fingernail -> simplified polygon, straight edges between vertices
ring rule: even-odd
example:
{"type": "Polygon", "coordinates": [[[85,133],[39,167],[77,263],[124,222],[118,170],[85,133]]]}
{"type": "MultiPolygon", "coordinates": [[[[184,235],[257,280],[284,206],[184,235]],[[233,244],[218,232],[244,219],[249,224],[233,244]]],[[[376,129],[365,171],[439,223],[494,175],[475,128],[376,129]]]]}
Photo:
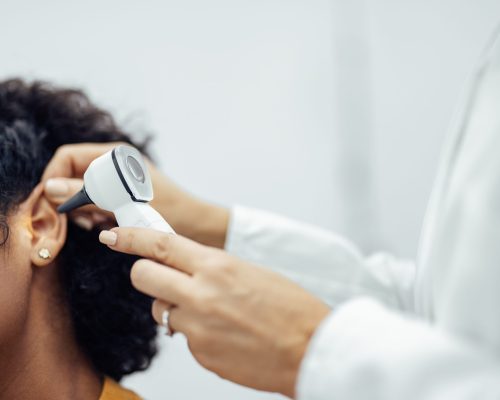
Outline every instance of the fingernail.
{"type": "Polygon", "coordinates": [[[73,219],[73,222],[80,227],[88,231],[92,230],[92,229],[94,225],[91,219],[88,218],[83,216],[78,216],[73,219]]]}
{"type": "Polygon", "coordinates": [[[112,246],[116,244],[117,240],[117,234],[114,232],[105,230],[100,232],[99,237],[99,241],[104,244],[112,246]]]}
{"type": "Polygon", "coordinates": [[[68,193],[69,188],[66,182],[62,179],[53,178],[48,180],[47,181],[45,185],[45,190],[48,195],[56,197],[61,196],[67,195],[68,193]]]}

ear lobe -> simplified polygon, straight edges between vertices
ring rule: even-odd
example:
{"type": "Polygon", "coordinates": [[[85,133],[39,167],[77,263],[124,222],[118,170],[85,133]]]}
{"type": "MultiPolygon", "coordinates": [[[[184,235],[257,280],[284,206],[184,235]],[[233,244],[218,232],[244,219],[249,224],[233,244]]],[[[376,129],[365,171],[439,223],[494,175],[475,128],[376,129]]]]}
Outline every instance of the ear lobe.
{"type": "Polygon", "coordinates": [[[58,213],[55,206],[47,200],[43,193],[43,185],[38,185],[31,194],[25,203],[30,214],[32,239],[31,260],[34,265],[41,267],[51,264],[63,247],[66,239],[67,231],[67,223],[66,216],[58,213]]]}

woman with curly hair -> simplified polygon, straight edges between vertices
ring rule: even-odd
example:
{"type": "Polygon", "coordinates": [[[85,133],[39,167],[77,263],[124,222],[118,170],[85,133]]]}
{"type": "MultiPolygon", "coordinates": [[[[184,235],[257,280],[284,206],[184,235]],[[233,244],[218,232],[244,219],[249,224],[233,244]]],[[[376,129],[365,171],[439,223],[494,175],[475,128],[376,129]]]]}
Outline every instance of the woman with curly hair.
{"type": "Polygon", "coordinates": [[[0,82],[0,244],[0,376],[0,399],[101,400],[138,399],[137,395],[117,385],[123,376],[147,368],[156,352],[156,326],[150,314],[151,299],[138,292],[131,286],[129,275],[135,257],[114,252],[98,243],[98,230],[77,225],[55,211],[55,207],[43,195],[40,179],[48,162],[61,145],[82,142],[126,142],[145,150],[119,129],[109,114],[93,105],[83,93],[77,90],[59,89],[43,83],[29,84],[17,79],[0,82]]]}

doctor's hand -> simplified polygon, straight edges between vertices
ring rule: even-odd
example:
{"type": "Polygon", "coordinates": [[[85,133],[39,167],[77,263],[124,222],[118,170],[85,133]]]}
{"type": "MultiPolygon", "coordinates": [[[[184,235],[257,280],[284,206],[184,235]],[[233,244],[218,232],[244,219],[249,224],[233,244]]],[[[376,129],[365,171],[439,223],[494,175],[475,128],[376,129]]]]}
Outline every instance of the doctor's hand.
{"type": "Polygon", "coordinates": [[[174,332],[182,332],[187,338],[190,350],[201,365],[226,379],[255,389],[278,392],[294,398],[296,381],[300,364],[313,333],[330,310],[324,303],[282,276],[238,259],[221,250],[202,245],[183,237],[140,228],[116,228],[111,231],[101,231],[100,240],[114,250],[145,257],[135,263],[131,272],[132,283],[138,290],[157,299],[153,305],[153,316],[161,325],[163,310],[170,310],[169,325],[174,332]]]}
{"type": "MultiPolygon", "coordinates": [[[[157,169],[148,159],[147,164],[152,180],[155,196],[151,204],[169,223],[178,233],[202,243],[217,247],[224,247],[229,213],[227,209],[213,205],[195,198],[183,190],[157,169]]],[[[45,169],[42,180],[45,184],[45,196],[56,205],[62,204],[82,188],[83,184],[83,174],[93,160],[117,146],[129,143],[113,142],[115,143],[85,143],[62,145],[56,152],[54,156],[45,169]]],[[[89,230],[95,227],[105,228],[117,225],[112,214],[99,209],[95,206],[89,205],[76,210],[70,213],[70,218],[81,227],[89,230]]]]}

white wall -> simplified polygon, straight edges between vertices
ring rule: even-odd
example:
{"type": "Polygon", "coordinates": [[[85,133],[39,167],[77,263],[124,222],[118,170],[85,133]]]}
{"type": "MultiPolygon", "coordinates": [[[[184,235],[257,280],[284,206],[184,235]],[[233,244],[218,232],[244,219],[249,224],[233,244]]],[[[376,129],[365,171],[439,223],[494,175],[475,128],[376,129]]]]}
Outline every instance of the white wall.
{"type": "MultiPolygon", "coordinates": [[[[106,1],[88,0],[84,2],[0,0],[0,78],[17,75],[83,87],[95,100],[115,113],[132,130],[157,132],[155,151],[165,171],[187,188],[200,196],[225,204],[241,203],[272,210],[346,233],[371,250],[383,244],[401,254],[414,256],[422,217],[436,165],[439,149],[462,84],[500,14],[500,3],[493,0],[398,1],[394,0],[182,0],[106,1]]],[[[239,388],[201,370],[189,356],[182,338],[163,340],[164,351],[149,372],[126,381],[149,399],[239,399],[266,398],[266,395],[239,388]]]]}
{"type": "Polygon", "coordinates": [[[376,209],[382,235],[388,247],[405,256],[415,256],[421,222],[437,165],[439,153],[459,96],[481,52],[500,19],[500,2],[493,0],[421,0],[417,1],[379,0],[367,0],[367,11],[370,29],[372,104],[374,122],[372,132],[374,186],[376,190],[377,205],[376,209]]]}

